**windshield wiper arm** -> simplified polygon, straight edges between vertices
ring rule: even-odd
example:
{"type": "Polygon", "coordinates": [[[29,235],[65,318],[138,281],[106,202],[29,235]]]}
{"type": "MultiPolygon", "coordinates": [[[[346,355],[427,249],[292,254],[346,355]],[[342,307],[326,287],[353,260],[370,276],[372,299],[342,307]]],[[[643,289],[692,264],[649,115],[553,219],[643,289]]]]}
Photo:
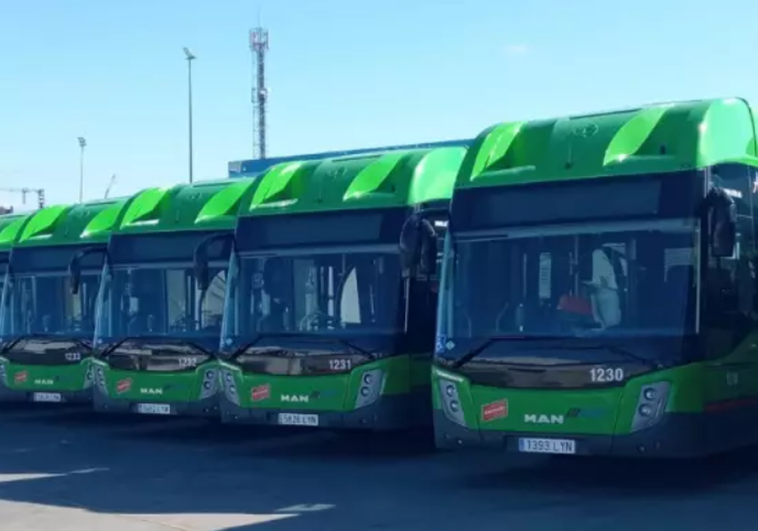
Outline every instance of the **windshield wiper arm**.
{"type": "Polygon", "coordinates": [[[274,333],[263,333],[259,334],[252,340],[234,351],[228,358],[233,358],[241,354],[248,349],[257,345],[259,341],[265,338],[269,338],[273,339],[284,338],[303,339],[318,342],[335,342],[348,349],[354,350],[363,355],[373,360],[377,359],[376,354],[360,347],[349,341],[339,337],[320,336],[301,332],[276,332],[274,333]]]}
{"type": "Polygon", "coordinates": [[[134,341],[146,344],[152,344],[160,346],[162,344],[168,347],[173,347],[186,350],[178,355],[184,354],[188,350],[196,349],[209,356],[213,356],[213,352],[209,351],[205,346],[195,342],[177,338],[170,338],[167,342],[165,336],[127,336],[116,341],[109,345],[100,353],[99,357],[104,358],[112,354],[125,343],[134,341]]]}
{"type": "Polygon", "coordinates": [[[52,341],[61,340],[70,341],[78,345],[87,349],[92,347],[86,343],[84,339],[67,336],[63,335],[59,336],[52,334],[40,334],[32,333],[30,334],[24,334],[17,337],[10,341],[9,343],[2,347],[2,352],[10,352],[19,343],[24,340],[31,339],[43,340],[48,339],[52,341]]]}
{"type": "Polygon", "coordinates": [[[100,352],[98,357],[104,359],[112,353],[128,339],[124,338],[114,342],[106,347],[102,352],[100,352]]]}
{"type": "Polygon", "coordinates": [[[606,350],[622,357],[636,361],[652,368],[662,368],[662,366],[655,361],[613,344],[599,343],[593,343],[593,344],[582,346],[572,346],[564,347],[565,350],[606,350]]]}
{"type": "Polygon", "coordinates": [[[528,341],[551,340],[556,340],[565,339],[559,336],[543,335],[533,335],[513,334],[511,335],[500,335],[490,336],[481,344],[463,355],[452,362],[452,368],[459,368],[473,359],[494,343],[511,341],[515,342],[528,341]]]}
{"type": "Polygon", "coordinates": [[[341,344],[345,347],[356,351],[360,354],[364,355],[372,360],[376,360],[377,358],[376,354],[356,345],[350,341],[340,338],[336,338],[339,342],[341,344]]]}

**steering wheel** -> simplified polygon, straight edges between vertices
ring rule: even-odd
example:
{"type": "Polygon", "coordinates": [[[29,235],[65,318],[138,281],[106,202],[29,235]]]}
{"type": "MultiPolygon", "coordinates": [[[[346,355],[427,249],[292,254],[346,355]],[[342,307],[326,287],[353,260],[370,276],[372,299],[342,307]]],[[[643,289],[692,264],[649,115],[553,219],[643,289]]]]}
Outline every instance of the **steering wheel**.
{"type": "Polygon", "coordinates": [[[186,332],[191,331],[195,329],[199,323],[192,315],[186,314],[180,317],[179,317],[172,322],[169,328],[171,332],[186,332]]]}
{"type": "Polygon", "coordinates": [[[331,316],[319,310],[317,310],[303,317],[299,323],[298,327],[299,331],[309,331],[322,328],[322,323],[325,328],[326,327],[338,328],[341,324],[341,322],[337,317],[331,316]]]}
{"type": "Polygon", "coordinates": [[[72,317],[67,320],[69,321],[68,322],[69,330],[76,331],[80,331],[84,329],[84,319],[79,319],[72,317]]]}

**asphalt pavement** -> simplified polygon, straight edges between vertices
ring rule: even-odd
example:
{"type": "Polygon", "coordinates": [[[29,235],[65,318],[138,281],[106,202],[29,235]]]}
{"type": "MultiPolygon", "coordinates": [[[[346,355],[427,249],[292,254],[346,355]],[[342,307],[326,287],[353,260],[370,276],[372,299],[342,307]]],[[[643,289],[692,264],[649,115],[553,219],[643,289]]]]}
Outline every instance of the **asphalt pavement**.
{"type": "Polygon", "coordinates": [[[491,452],[464,453],[434,452],[423,435],[343,435],[292,428],[229,427],[203,420],[99,416],[84,409],[2,406],[0,413],[0,528],[4,531],[248,531],[353,531],[368,530],[407,531],[636,530],[653,531],[667,529],[751,531],[756,528],[755,509],[758,498],[758,450],[752,449],[693,463],[540,458],[519,459],[491,452]]]}

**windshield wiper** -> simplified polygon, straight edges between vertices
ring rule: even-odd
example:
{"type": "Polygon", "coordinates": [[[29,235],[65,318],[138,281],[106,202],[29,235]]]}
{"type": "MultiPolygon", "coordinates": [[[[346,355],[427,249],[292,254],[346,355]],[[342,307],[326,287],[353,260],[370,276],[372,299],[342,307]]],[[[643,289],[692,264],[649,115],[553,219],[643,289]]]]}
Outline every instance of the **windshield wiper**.
{"type": "Polygon", "coordinates": [[[348,349],[353,350],[373,360],[377,359],[376,354],[356,345],[352,342],[340,337],[335,337],[315,335],[299,332],[276,332],[274,333],[260,333],[252,340],[234,351],[228,358],[234,358],[243,353],[250,348],[255,346],[263,339],[277,339],[281,338],[302,339],[310,341],[330,343],[337,343],[348,349]]]}
{"type": "Polygon", "coordinates": [[[185,355],[187,350],[196,349],[209,356],[213,356],[213,353],[203,346],[197,343],[173,338],[167,341],[165,336],[128,336],[117,341],[111,344],[102,351],[98,357],[105,358],[121,347],[124,343],[131,342],[139,342],[142,344],[152,344],[156,346],[164,345],[167,347],[173,347],[176,349],[185,349],[185,355]]]}
{"type": "Polygon", "coordinates": [[[631,360],[636,361],[649,367],[658,369],[664,367],[653,360],[637,354],[613,344],[599,343],[591,343],[593,344],[585,345],[568,346],[562,347],[565,350],[606,350],[612,353],[631,360]]]}
{"type": "Polygon", "coordinates": [[[98,357],[105,358],[109,355],[120,346],[128,339],[124,338],[109,345],[101,352],[100,352],[98,357]]]}
{"type": "Polygon", "coordinates": [[[70,341],[78,345],[87,349],[91,349],[91,345],[88,345],[84,339],[72,337],[64,335],[44,334],[26,334],[17,337],[2,347],[2,352],[10,352],[19,342],[30,339],[36,340],[65,341],[70,341]]]}
{"type": "MultiPolygon", "coordinates": [[[[539,335],[515,335],[509,335],[491,336],[478,346],[452,362],[452,368],[458,368],[470,361],[477,356],[494,343],[502,341],[522,341],[557,340],[569,343],[572,338],[561,336],[539,335]]],[[[578,345],[565,344],[557,347],[558,350],[565,351],[598,350],[606,350],[612,353],[656,369],[664,367],[653,360],[639,355],[613,344],[597,343],[578,345]]],[[[580,360],[575,363],[581,363],[580,360]]]]}
{"type": "Polygon", "coordinates": [[[511,335],[502,335],[490,336],[482,343],[459,358],[455,359],[452,363],[452,368],[458,368],[467,363],[477,356],[490,346],[495,343],[503,341],[511,341],[516,342],[527,341],[552,340],[562,340],[566,338],[560,336],[544,335],[535,335],[513,334],[511,335]]]}

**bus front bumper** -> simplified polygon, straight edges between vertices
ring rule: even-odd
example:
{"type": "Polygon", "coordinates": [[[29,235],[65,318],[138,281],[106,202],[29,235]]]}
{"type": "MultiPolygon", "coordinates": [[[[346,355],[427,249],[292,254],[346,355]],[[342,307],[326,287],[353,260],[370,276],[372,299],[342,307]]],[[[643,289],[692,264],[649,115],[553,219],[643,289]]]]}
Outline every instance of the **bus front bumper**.
{"type": "Polygon", "coordinates": [[[11,389],[0,384],[0,403],[31,403],[29,402],[44,404],[89,404],[92,400],[92,393],[91,389],[87,389],[72,391],[62,391],[54,389],[22,390],[11,389]]]}
{"type": "Polygon", "coordinates": [[[386,431],[409,428],[418,425],[418,416],[414,414],[412,402],[416,397],[409,395],[389,396],[385,395],[372,404],[355,410],[339,411],[265,408],[243,408],[222,397],[220,406],[222,422],[233,424],[280,425],[293,425],[318,428],[343,430],[363,430],[386,431]]]}
{"type": "Polygon", "coordinates": [[[131,400],[115,399],[98,392],[94,394],[93,405],[95,411],[100,412],[118,414],[139,414],[196,417],[207,418],[214,418],[219,416],[218,398],[214,397],[195,401],[182,401],[160,402],[154,401],[136,402],[131,400]]]}
{"type": "Polygon", "coordinates": [[[575,441],[576,455],[652,458],[695,458],[725,451],[735,447],[734,440],[727,436],[723,438],[716,437],[711,427],[707,426],[702,414],[667,414],[653,427],[637,432],[626,434],[602,435],[574,434],[570,433],[520,432],[470,429],[453,422],[446,417],[442,411],[434,410],[435,443],[441,449],[487,448],[520,454],[519,439],[524,438],[555,439],[569,439],[575,441]]]}

